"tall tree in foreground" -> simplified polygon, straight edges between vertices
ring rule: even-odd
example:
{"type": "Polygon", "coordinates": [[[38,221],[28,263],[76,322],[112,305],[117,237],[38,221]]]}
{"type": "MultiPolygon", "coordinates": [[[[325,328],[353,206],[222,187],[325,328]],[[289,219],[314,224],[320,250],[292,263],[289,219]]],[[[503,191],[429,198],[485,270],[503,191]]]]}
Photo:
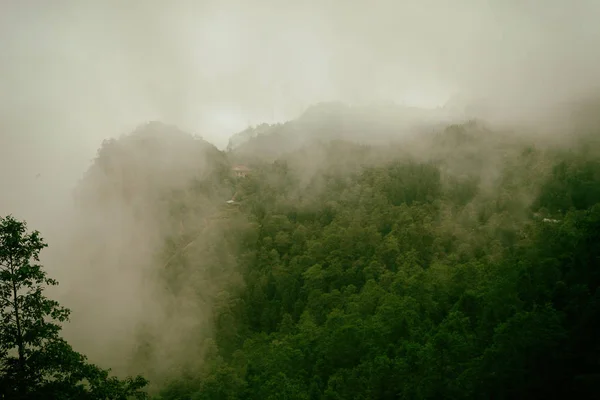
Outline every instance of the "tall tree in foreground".
{"type": "Polygon", "coordinates": [[[140,376],[123,380],[108,376],[109,372],[87,362],[86,357],[76,352],[59,335],[61,323],[68,320],[69,311],[58,303],[45,297],[43,293],[45,286],[59,284],[48,277],[39,262],[39,252],[47,246],[37,231],[27,232],[27,224],[8,216],[0,220],[0,399],[126,399],[130,398],[143,399],[148,397],[142,390],[148,382],[140,376]]]}

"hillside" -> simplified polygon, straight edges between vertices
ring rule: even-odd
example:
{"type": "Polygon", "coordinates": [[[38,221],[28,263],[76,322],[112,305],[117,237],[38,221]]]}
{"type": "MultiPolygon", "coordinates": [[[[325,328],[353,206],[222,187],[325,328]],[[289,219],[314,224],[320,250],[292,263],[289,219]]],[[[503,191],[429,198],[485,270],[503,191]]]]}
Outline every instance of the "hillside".
{"type": "MultiPolygon", "coordinates": [[[[596,156],[600,149],[588,130],[577,133],[567,141],[541,140],[539,135],[496,131],[477,121],[435,129],[426,136],[379,145],[337,139],[310,143],[280,155],[276,160],[255,161],[253,174],[237,182],[239,209],[250,221],[247,239],[239,249],[236,267],[244,283],[226,295],[213,316],[214,331],[203,366],[163,389],[160,399],[194,398],[329,399],[384,399],[495,398],[504,399],[588,398],[598,387],[598,298],[600,281],[597,242],[600,229],[600,165],[596,156]]],[[[327,122],[313,131],[333,129],[327,122]]]]}
{"type": "Polygon", "coordinates": [[[81,304],[75,329],[92,337],[102,334],[102,347],[87,351],[94,360],[111,362],[119,372],[142,373],[152,381],[151,393],[158,399],[472,399],[487,398],[510,399],[587,398],[598,389],[599,257],[597,243],[600,230],[600,148],[591,122],[558,139],[535,132],[499,131],[477,120],[445,126],[432,124],[418,134],[390,136],[385,141],[351,139],[373,132],[391,134],[383,120],[370,129],[363,115],[353,116],[350,108],[321,106],[286,124],[262,127],[263,132],[225,153],[209,144],[161,123],[150,124],[125,137],[105,143],[80,186],[78,224],[71,257],[82,265],[81,280],[98,289],[87,294],[97,305],[81,304]],[[252,167],[247,177],[235,177],[229,168],[243,159],[252,167]],[[235,203],[226,203],[235,193],[235,203]]]}

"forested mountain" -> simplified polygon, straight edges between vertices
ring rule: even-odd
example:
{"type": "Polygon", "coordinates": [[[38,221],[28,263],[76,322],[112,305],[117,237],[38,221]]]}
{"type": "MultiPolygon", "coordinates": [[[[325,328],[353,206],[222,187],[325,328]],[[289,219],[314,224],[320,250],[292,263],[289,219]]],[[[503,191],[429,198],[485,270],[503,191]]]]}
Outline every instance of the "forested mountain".
{"type": "Polygon", "coordinates": [[[89,336],[119,337],[89,356],[93,360],[122,358],[117,372],[142,374],[151,381],[150,392],[156,399],[529,399],[594,398],[600,388],[600,143],[591,112],[583,110],[587,120],[557,138],[537,132],[500,131],[476,120],[444,126],[438,118],[428,124],[401,122],[395,110],[386,117],[382,110],[368,114],[336,103],[313,108],[297,120],[274,126],[262,126],[260,135],[246,131],[246,141],[222,153],[205,141],[158,122],[143,126],[130,135],[105,143],[77,190],[78,219],[70,261],[81,265],[81,275],[98,285],[98,306],[78,323],[91,326],[89,336]],[[114,297],[123,313],[100,316],[114,297]],[[230,169],[242,162],[249,170],[237,176],[230,169]],[[118,336],[105,326],[121,324],[118,336]]]}
{"type": "MultiPolygon", "coordinates": [[[[381,145],[339,140],[317,140],[278,156],[276,160],[255,158],[252,173],[236,182],[237,213],[247,219],[235,259],[243,283],[223,294],[213,316],[214,329],[201,369],[188,371],[161,391],[160,399],[468,399],[592,398],[600,386],[599,307],[600,155],[594,131],[580,131],[560,142],[538,135],[494,131],[481,122],[473,121],[427,132],[418,137],[381,145]]],[[[333,129],[328,120],[322,129],[333,129]]]]}

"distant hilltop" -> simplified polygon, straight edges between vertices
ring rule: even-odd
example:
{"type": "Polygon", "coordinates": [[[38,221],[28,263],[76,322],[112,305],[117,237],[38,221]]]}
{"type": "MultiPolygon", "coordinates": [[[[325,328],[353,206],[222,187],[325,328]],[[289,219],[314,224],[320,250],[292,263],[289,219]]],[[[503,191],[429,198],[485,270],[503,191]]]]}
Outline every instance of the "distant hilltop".
{"type": "Polygon", "coordinates": [[[458,121],[443,108],[431,109],[398,105],[390,102],[358,106],[337,102],[322,102],[309,107],[298,118],[284,123],[272,124],[263,124],[248,128],[232,136],[229,141],[227,151],[243,158],[249,156],[264,159],[274,159],[282,154],[299,148],[316,140],[348,140],[363,143],[373,143],[385,141],[419,129],[426,126],[437,125],[444,125],[458,121]]]}

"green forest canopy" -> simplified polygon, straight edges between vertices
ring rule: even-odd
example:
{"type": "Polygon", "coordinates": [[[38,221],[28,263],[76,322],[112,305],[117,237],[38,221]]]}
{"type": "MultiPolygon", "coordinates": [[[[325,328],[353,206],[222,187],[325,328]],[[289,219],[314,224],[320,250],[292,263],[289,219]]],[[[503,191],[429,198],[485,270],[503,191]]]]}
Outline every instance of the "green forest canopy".
{"type": "MultiPolygon", "coordinates": [[[[236,268],[244,278],[221,293],[213,315],[214,333],[204,340],[206,359],[201,369],[188,371],[162,389],[159,398],[230,399],[462,399],[495,398],[499,399],[587,397],[600,387],[599,304],[600,165],[597,146],[584,134],[560,148],[510,133],[493,132],[477,121],[433,132],[417,142],[393,146],[360,145],[341,140],[311,144],[271,162],[254,161],[250,177],[230,181],[240,208],[222,210],[230,217],[247,219],[228,239],[235,243],[236,268]]],[[[193,273],[193,260],[184,257],[179,267],[193,273]]]]}

